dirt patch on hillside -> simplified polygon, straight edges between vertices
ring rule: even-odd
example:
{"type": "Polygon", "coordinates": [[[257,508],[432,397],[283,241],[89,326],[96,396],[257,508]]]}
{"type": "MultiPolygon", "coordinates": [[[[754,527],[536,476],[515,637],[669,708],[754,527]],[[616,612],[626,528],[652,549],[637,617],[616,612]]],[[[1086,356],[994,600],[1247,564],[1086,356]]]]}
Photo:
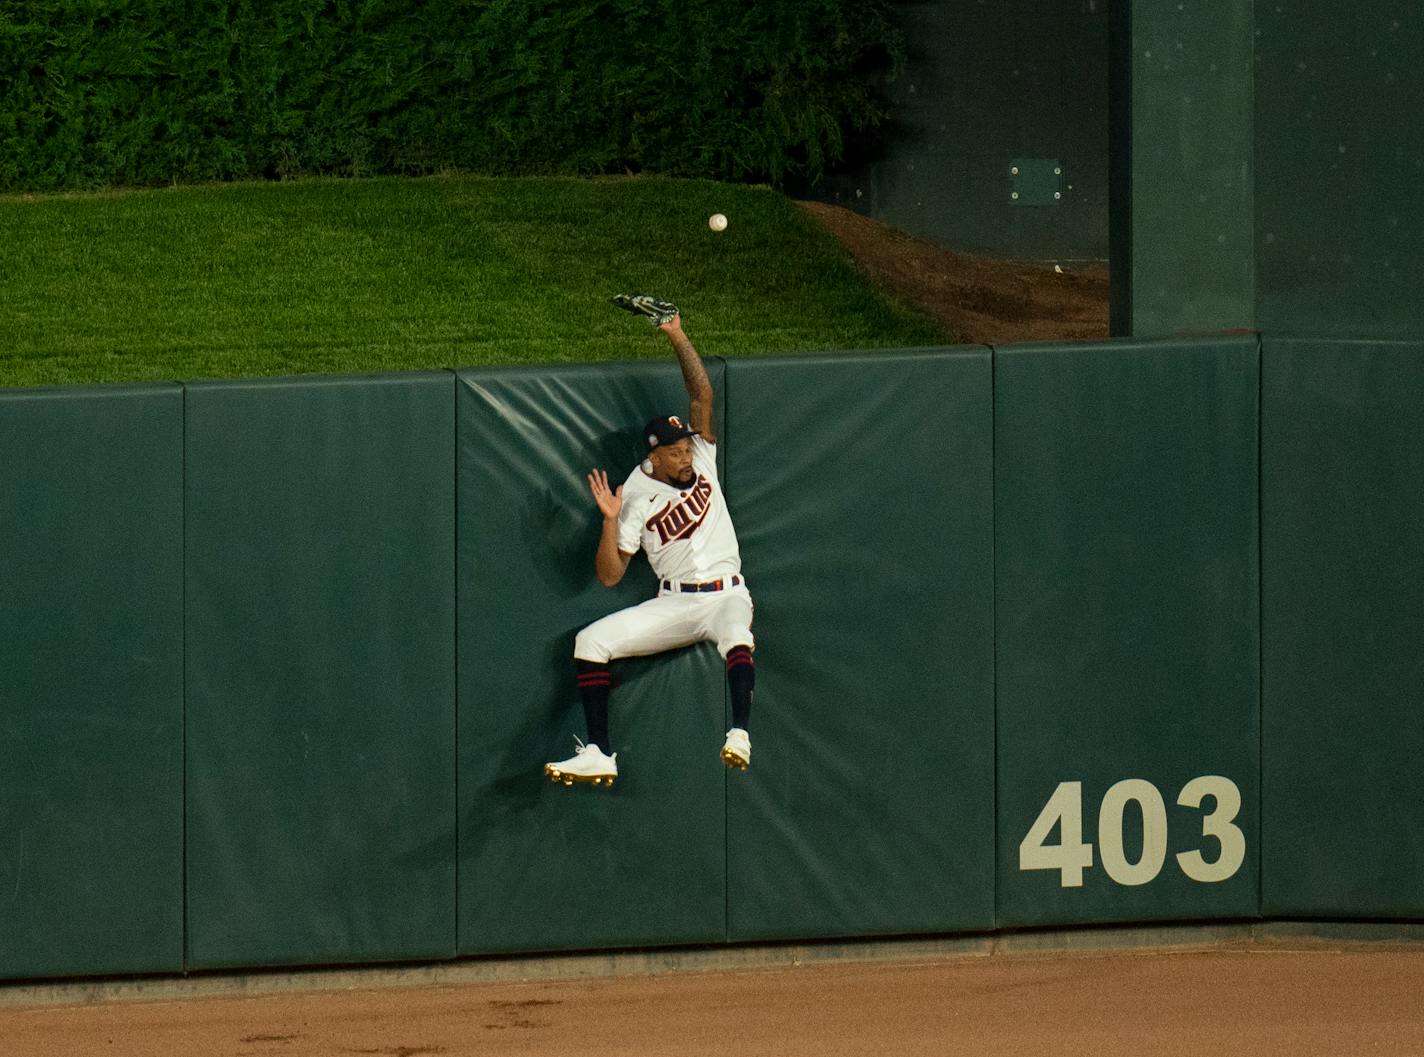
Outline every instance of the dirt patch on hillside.
{"type": "Polygon", "coordinates": [[[825,203],[801,202],[800,206],[847,248],[873,282],[930,315],[949,333],[966,343],[1001,344],[1030,341],[1077,341],[1106,339],[1109,333],[1109,270],[1105,264],[1064,265],[1061,273],[1049,265],[985,258],[954,252],[847,209],[825,203]]]}

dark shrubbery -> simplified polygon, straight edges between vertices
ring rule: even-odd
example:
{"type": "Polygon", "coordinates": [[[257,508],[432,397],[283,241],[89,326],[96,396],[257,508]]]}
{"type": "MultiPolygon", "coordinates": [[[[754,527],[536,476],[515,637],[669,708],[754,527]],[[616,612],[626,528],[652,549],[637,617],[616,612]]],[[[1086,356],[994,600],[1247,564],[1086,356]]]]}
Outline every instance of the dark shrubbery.
{"type": "Polygon", "coordinates": [[[449,170],[502,174],[649,172],[742,181],[813,180],[845,150],[847,137],[870,135],[885,113],[876,88],[897,69],[903,49],[888,0],[161,0],[0,0],[0,189],[78,188],[317,174],[418,174],[449,170]]]}

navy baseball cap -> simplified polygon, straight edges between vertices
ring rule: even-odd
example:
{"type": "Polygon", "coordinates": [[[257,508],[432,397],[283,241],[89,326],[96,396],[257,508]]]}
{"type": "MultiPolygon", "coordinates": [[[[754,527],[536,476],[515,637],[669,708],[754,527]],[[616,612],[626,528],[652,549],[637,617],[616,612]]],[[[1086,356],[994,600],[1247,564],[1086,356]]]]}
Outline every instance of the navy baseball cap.
{"type": "Polygon", "coordinates": [[[644,430],[644,440],[649,451],[697,434],[698,431],[687,427],[679,416],[672,415],[656,417],[648,422],[644,430]]]}

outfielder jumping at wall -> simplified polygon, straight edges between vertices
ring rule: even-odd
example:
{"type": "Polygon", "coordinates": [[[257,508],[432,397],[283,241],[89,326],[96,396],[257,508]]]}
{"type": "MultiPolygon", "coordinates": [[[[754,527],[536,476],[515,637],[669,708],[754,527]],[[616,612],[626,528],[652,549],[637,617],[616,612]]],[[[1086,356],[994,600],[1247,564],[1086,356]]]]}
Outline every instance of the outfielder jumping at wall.
{"type": "Polygon", "coordinates": [[[741,574],[738,542],[717,476],[713,389],[699,356],[682,330],[678,309],[672,303],[641,295],[620,295],[613,300],[618,307],[645,316],[670,339],[681,368],[691,404],[687,422],[674,415],[657,416],[644,427],[645,459],[618,488],[610,489],[607,473],[597,468],[587,476],[593,498],[604,520],[595,560],[596,576],[608,588],[620,582],[639,548],[644,550],[660,584],[656,597],[596,621],[577,634],[574,651],[578,685],[587,725],[587,739],[570,759],[545,764],[545,775],[568,786],[580,782],[611,786],[619,771],[608,732],[611,661],[625,657],[649,655],[703,641],[713,641],[725,661],[733,719],[720,754],[727,767],[747,770],[751,754],[748,729],[754,682],[751,596],[741,574]]]}

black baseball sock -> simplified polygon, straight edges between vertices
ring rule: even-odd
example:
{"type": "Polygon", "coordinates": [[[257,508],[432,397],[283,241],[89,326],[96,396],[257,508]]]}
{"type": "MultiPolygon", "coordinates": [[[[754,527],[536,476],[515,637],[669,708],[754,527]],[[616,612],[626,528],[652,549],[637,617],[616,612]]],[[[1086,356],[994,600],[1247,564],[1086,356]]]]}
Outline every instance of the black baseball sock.
{"type": "Polygon", "coordinates": [[[739,645],[729,650],[726,659],[727,678],[731,702],[733,727],[748,730],[754,689],[755,671],[751,646],[739,645]]]}
{"type": "Polygon", "coordinates": [[[608,706],[611,683],[610,664],[576,659],[577,681],[587,726],[587,743],[596,745],[606,754],[612,754],[608,730],[608,706]]]}

